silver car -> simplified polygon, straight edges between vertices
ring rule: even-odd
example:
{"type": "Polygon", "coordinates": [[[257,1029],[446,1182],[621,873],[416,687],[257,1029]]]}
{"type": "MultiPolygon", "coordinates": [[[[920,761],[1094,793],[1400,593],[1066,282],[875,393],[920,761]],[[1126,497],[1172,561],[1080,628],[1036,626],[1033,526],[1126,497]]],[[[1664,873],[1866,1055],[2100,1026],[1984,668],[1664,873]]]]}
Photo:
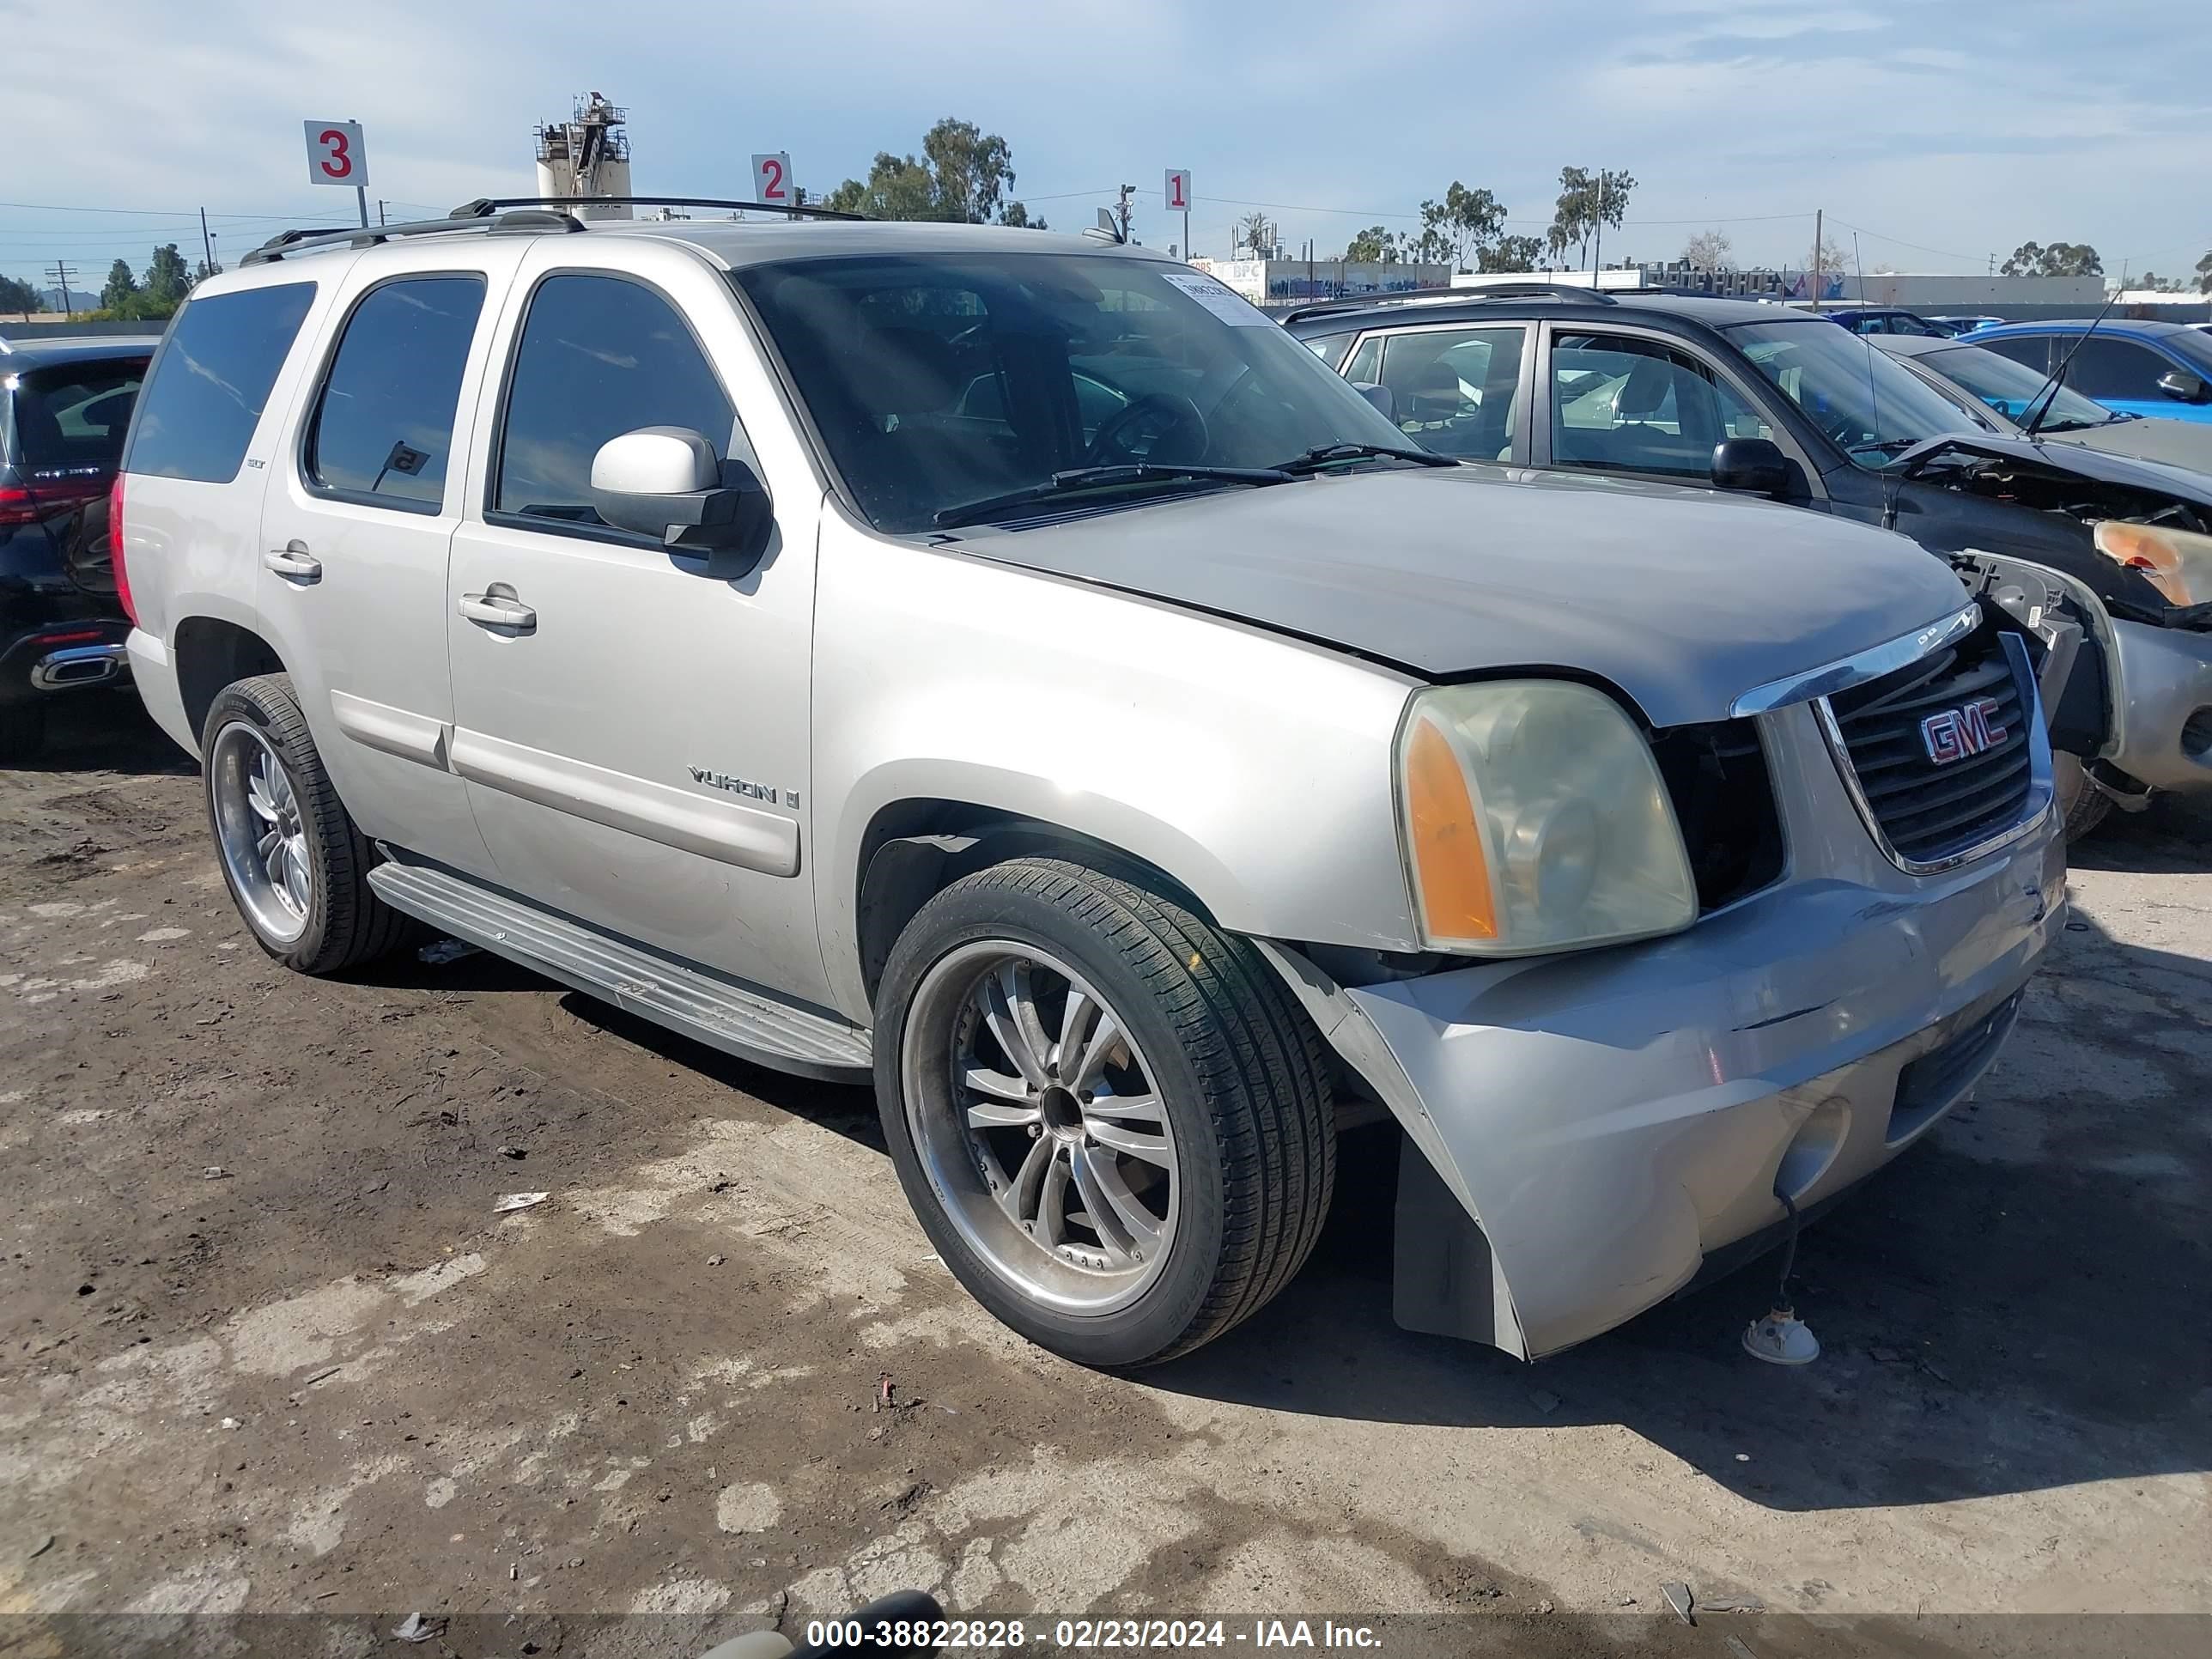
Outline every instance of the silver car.
{"type": "Polygon", "coordinates": [[[1211,277],[1147,250],[1012,229],[857,222],[596,224],[495,206],[434,225],[284,240],[194,290],[150,372],[115,504],[136,680],[157,720],[202,762],[216,848],[237,906],[265,951],[302,973],[343,970],[429,924],[759,1065],[874,1085],[898,1179],[947,1266],[1010,1327],[1085,1364],[1132,1366],[1192,1350],[1264,1307],[1306,1259],[1331,1202],[1339,1124],[1386,1114],[1403,1128],[1396,1297],[1401,1320],[1536,1357],[1596,1334],[1682,1287],[1709,1257],[1843,1191],[1929,1130],[1990,1063],[2063,908],[2039,674],[2059,659],[1901,538],[1769,505],[1444,463],[1416,452],[1363,396],[1211,277]]]}

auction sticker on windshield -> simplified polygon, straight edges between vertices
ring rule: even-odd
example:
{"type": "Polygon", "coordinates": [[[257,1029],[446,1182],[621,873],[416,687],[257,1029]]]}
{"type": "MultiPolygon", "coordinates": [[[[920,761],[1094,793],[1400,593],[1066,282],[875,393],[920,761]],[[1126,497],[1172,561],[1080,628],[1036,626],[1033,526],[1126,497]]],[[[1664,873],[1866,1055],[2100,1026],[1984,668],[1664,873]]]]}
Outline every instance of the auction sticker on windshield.
{"type": "Polygon", "coordinates": [[[1231,325],[1241,326],[1273,326],[1261,312],[1212,277],[1195,271],[1162,271],[1161,276],[1168,283],[1197,301],[1212,313],[1231,325]]]}

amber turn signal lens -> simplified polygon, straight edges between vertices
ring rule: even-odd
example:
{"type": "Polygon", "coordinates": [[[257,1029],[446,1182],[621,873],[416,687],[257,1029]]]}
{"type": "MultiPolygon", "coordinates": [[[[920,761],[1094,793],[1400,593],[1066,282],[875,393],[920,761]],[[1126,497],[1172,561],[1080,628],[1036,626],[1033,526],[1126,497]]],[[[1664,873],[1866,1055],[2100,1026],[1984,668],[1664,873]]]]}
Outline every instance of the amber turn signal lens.
{"type": "Polygon", "coordinates": [[[1431,940],[1491,940],[1498,936],[1496,902],[1480,828],[1462,767],[1449,739],[1431,717],[1418,718],[1405,752],[1404,782],[1411,851],[1425,933],[1431,940]]]}

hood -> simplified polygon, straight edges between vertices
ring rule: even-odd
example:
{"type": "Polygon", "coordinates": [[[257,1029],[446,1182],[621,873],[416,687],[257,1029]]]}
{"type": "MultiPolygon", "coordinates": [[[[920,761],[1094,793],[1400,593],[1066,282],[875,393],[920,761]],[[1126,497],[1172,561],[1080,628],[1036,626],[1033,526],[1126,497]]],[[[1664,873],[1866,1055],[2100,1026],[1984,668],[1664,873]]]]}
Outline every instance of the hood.
{"type": "Polygon", "coordinates": [[[1573,671],[1602,678],[1627,694],[1657,727],[1722,719],[1741,692],[1911,632],[1959,609],[1966,596],[1948,567],[1902,537],[1811,512],[1698,490],[1480,466],[1361,472],[1210,495],[1028,527],[962,532],[963,550],[1000,562],[1114,586],[1302,635],[1437,678],[1479,670],[1573,671]]]}
{"type": "MultiPolygon", "coordinates": [[[[2033,440],[1988,434],[1957,434],[1929,440],[1903,457],[1901,471],[1910,477],[1923,471],[1928,461],[1946,453],[1978,453],[2003,460],[2039,465],[2103,483],[2166,494],[2200,506],[2212,506],[2212,477],[2184,465],[2118,452],[2107,446],[2087,447],[2073,440],[2110,428],[2088,428],[2081,434],[2048,434],[2033,440]]],[[[2147,418],[2121,424],[2122,428],[2185,423],[2147,418]]]]}
{"type": "MultiPolygon", "coordinates": [[[[2106,453],[2157,462],[2203,473],[2212,473],[2212,424],[2155,417],[2139,417],[2082,429],[2044,434],[2045,443],[2081,447],[2106,453]]],[[[2212,489],[2212,479],[2198,478],[2199,492],[2212,489]]]]}

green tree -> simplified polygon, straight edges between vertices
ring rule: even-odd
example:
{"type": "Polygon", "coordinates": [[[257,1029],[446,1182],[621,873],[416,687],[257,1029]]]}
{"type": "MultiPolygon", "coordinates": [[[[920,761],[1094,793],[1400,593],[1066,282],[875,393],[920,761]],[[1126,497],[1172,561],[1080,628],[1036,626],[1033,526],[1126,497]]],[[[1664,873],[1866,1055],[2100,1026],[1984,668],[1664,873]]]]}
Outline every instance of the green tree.
{"type": "Polygon", "coordinates": [[[113,262],[100,295],[100,307],[119,314],[141,291],[128,260],[118,257],[113,262]]]}
{"type": "Polygon", "coordinates": [[[1441,201],[1423,201],[1420,210],[1422,228],[1405,248],[1408,257],[1424,263],[1447,264],[1458,270],[1472,269],[1484,250],[1495,243],[1504,227],[1507,209],[1486,189],[1471,189],[1454,179],[1441,201]]]}
{"type": "Polygon", "coordinates": [[[2100,258],[2093,246],[2057,242],[2045,246],[2032,241],[2021,246],[2001,266],[2002,274],[2011,276],[2100,276],[2104,273],[2100,258]]]}
{"type": "Polygon", "coordinates": [[[1559,257],[1570,249],[1577,250],[1578,266],[1587,265],[1591,243],[1601,227],[1618,228],[1621,225],[1628,201],[1638,181],[1627,172],[1602,169],[1594,173],[1582,167],[1565,167],[1560,172],[1560,191],[1555,204],[1555,216],[1546,237],[1548,252],[1559,257]]]}
{"type": "Polygon", "coordinates": [[[1376,225],[1357,233],[1348,243],[1342,257],[1347,261],[1395,263],[1400,258],[1395,239],[1383,226],[1376,225]]]}
{"type": "Polygon", "coordinates": [[[2212,252],[2208,252],[2197,263],[2194,268],[2197,277],[2197,291],[2212,295],[2212,252]]]}
{"type": "Polygon", "coordinates": [[[0,312],[14,312],[25,316],[43,309],[43,304],[36,289],[29,283],[10,277],[0,276],[0,312]]]}
{"type": "Polygon", "coordinates": [[[1535,270],[1544,250],[1543,240],[1533,235],[1509,234],[1500,238],[1496,244],[1480,251],[1478,270],[1486,272],[1531,272],[1535,270]]]}
{"type": "Polygon", "coordinates": [[[166,303],[172,312],[185,297],[192,285],[188,268],[175,242],[154,249],[145,274],[144,292],[155,303],[166,303]]]}
{"type": "Polygon", "coordinates": [[[1047,222],[1042,217],[1032,219],[1024,204],[1018,198],[1008,202],[1000,212],[999,223],[1012,228],[1026,228],[1045,230],[1048,228],[1047,222]]]}
{"type": "Polygon", "coordinates": [[[878,152],[866,180],[848,179],[823,200],[823,206],[872,218],[921,222],[988,222],[997,213],[1004,222],[1030,223],[1024,209],[1017,222],[1004,216],[1020,206],[1006,197],[1015,179],[1010,147],[1001,136],[983,133],[974,124],[948,117],[936,123],[923,137],[921,157],[878,152]]]}

